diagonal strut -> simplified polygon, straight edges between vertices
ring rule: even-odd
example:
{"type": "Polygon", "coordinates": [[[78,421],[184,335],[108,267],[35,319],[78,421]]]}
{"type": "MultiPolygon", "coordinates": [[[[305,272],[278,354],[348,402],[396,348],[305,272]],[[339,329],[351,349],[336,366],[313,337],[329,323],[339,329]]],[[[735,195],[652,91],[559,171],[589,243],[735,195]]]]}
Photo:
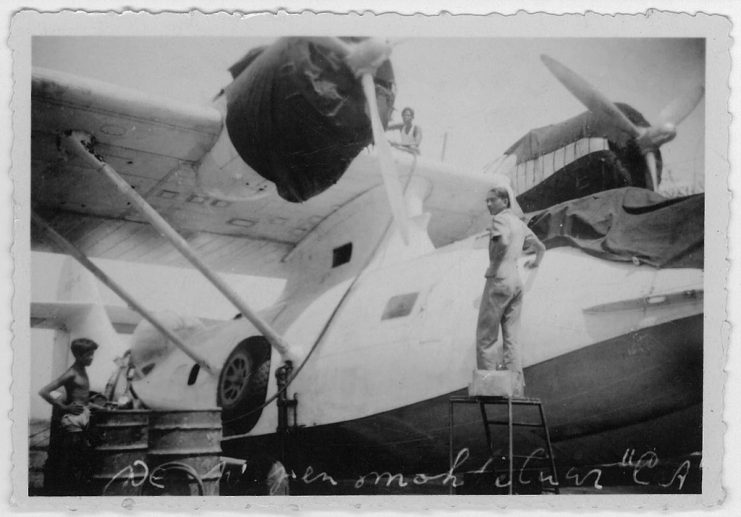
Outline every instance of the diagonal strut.
{"type": "Polygon", "coordinates": [[[281,355],[282,359],[287,362],[296,360],[295,354],[281,336],[251,309],[237,293],[201,259],[182,236],[144,199],[108,164],[94,151],[92,136],[82,131],[70,131],[65,134],[65,143],[78,155],[97,171],[102,172],[115,186],[131,202],[159,233],[169,240],[182,255],[197,269],[242,313],[281,355]]]}

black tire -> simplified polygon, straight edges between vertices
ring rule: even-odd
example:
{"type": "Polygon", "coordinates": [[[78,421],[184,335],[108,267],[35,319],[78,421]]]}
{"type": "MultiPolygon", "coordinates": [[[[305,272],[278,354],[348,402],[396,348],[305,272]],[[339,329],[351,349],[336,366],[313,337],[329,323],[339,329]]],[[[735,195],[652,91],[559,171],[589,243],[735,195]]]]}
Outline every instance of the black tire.
{"type": "Polygon", "coordinates": [[[225,362],[220,375],[217,390],[217,403],[222,409],[222,419],[224,436],[247,433],[257,422],[261,413],[260,406],[264,403],[268,385],[270,368],[269,353],[265,354],[258,350],[259,344],[246,340],[235,347],[225,362]]]}

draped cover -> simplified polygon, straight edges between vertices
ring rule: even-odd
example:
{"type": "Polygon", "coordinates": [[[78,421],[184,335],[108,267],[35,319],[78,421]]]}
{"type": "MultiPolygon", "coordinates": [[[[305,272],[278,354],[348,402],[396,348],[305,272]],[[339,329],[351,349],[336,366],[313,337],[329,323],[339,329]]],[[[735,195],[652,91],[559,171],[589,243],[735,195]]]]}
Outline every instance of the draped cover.
{"type": "MultiPolygon", "coordinates": [[[[339,55],[316,44],[300,38],[286,38],[268,47],[254,49],[229,69],[236,79],[226,90],[227,106],[226,126],[231,140],[241,158],[260,175],[276,184],[279,195],[287,201],[298,202],[305,201],[327,189],[339,179],[359,152],[373,141],[365,99],[360,82],[339,55]]],[[[375,76],[378,104],[384,126],[390,117],[394,98],[394,77],[390,62],[386,61],[378,69],[375,76]]]]}
{"type": "Polygon", "coordinates": [[[629,187],[606,191],[556,205],[537,214],[530,219],[529,226],[548,248],[563,246],[574,246],[598,257],[618,261],[637,261],[661,268],[703,268],[704,256],[704,193],[669,200],[651,190],[629,187]]]}

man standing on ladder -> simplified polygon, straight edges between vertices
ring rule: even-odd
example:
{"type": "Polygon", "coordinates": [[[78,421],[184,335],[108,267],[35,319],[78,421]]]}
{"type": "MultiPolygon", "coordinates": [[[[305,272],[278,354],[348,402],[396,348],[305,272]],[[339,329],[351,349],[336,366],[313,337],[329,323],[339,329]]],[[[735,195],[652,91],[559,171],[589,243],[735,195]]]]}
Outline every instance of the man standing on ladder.
{"type": "Polygon", "coordinates": [[[533,268],[539,266],[545,251],[545,246],[512,210],[511,189],[499,186],[493,188],[488,192],[486,200],[487,207],[493,218],[490,230],[489,251],[490,264],[486,272],[486,281],[481,301],[477,326],[477,370],[498,370],[495,345],[498,337],[500,324],[502,329],[503,358],[502,367],[515,373],[513,397],[524,397],[524,380],[519,335],[520,319],[523,295],[523,286],[518,271],[517,260],[525,253],[534,252],[536,256],[525,263],[526,267],[533,268]]]}

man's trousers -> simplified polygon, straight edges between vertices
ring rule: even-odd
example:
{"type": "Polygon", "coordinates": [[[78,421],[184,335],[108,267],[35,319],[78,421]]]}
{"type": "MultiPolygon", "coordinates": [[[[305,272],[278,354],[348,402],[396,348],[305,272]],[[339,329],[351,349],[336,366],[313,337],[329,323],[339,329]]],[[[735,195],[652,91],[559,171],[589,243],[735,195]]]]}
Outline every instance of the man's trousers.
{"type": "Polygon", "coordinates": [[[524,396],[524,381],[519,336],[520,320],[522,305],[522,286],[518,279],[513,282],[492,277],[487,277],[482,296],[479,312],[476,337],[477,369],[488,370],[497,370],[497,350],[496,345],[501,325],[502,331],[502,363],[506,369],[516,373],[516,383],[514,391],[514,396],[524,396]]]}

